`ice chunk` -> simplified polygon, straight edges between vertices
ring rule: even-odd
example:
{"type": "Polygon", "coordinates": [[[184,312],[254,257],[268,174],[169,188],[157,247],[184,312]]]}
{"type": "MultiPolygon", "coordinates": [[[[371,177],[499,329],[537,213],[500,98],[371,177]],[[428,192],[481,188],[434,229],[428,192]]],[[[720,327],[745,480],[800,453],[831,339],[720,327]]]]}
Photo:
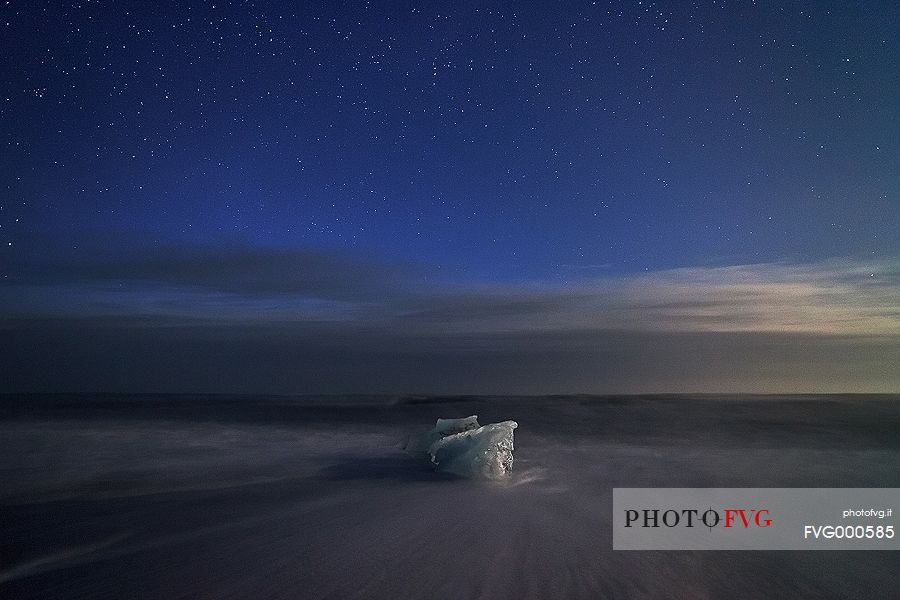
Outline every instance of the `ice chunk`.
{"type": "Polygon", "coordinates": [[[438,418],[435,427],[432,431],[440,433],[443,436],[457,433],[473,429],[480,427],[477,421],[477,415],[472,415],[464,418],[448,419],[438,418]]]}
{"type": "Polygon", "coordinates": [[[506,476],[513,467],[514,430],[518,426],[514,420],[479,426],[476,415],[460,419],[438,419],[435,428],[423,435],[410,440],[407,451],[432,465],[435,470],[451,473],[465,477],[497,479],[506,476]]]}
{"type": "Polygon", "coordinates": [[[433,444],[446,436],[478,428],[477,415],[473,415],[464,418],[452,419],[439,418],[434,428],[428,432],[417,436],[411,436],[406,446],[407,452],[429,465],[433,465],[430,449],[433,444]]]}
{"type": "Polygon", "coordinates": [[[504,421],[446,436],[435,442],[430,449],[431,458],[437,471],[448,472],[467,477],[484,477],[494,479],[506,476],[511,470],[513,465],[514,435],[513,431],[517,426],[516,421],[504,421]]]}

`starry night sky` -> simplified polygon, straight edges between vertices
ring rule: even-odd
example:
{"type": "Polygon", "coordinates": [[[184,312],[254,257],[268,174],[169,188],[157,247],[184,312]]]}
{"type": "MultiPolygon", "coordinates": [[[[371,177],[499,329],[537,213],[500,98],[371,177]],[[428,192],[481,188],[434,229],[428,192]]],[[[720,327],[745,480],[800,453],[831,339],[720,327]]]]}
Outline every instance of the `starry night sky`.
{"type": "Polygon", "coordinates": [[[120,2],[11,2],[1,6],[0,203],[0,354],[9,375],[0,390],[527,393],[681,391],[900,391],[900,140],[900,5],[894,2],[682,2],[444,3],[120,2]]]}

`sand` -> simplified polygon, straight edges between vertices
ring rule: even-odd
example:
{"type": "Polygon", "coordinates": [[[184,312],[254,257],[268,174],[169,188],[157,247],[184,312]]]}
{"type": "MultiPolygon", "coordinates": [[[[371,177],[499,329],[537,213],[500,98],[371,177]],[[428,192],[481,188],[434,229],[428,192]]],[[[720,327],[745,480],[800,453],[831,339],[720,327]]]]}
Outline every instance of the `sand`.
{"type": "Polygon", "coordinates": [[[543,397],[539,398],[91,396],[4,396],[0,407],[0,598],[488,598],[900,598],[900,556],[893,552],[618,552],[611,550],[612,487],[897,487],[900,477],[900,396],[543,397]],[[463,480],[422,470],[401,451],[408,434],[429,429],[436,418],[472,415],[484,422],[517,420],[515,474],[502,483],[463,480]]]}

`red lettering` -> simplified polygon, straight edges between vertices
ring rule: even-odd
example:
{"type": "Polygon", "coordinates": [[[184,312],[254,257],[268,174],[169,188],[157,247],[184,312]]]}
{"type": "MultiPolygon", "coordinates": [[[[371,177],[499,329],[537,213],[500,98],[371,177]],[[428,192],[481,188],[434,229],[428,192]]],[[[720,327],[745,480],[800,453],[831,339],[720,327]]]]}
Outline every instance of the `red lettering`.
{"type": "Polygon", "coordinates": [[[764,512],[767,516],[769,513],[769,509],[759,510],[756,514],[755,519],[756,525],[760,527],[769,527],[772,523],[771,519],[767,518],[762,523],[760,522],[761,516],[764,512]]]}

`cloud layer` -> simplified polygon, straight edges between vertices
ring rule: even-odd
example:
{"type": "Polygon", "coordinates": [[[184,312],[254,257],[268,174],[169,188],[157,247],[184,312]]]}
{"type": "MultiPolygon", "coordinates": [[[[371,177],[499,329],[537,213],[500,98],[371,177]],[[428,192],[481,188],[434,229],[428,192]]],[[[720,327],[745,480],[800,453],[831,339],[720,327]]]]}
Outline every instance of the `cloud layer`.
{"type": "Polygon", "coordinates": [[[782,262],[720,267],[696,267],[640,274],[597,276],[586,270],[579,279],[488,284],[434,279],[424,267],[386,264],[352,256],[295,250],[207,250],[172,248],[146,255],[109,256],[89,264],[63,260],[37,265],[14,265],[0,292],[5,343],[1,356],[11,367],[8,389],[113,389],[121,391],[433,392],[500,393],[690,391],[896,391],[900,385],[900,317],[900,261],[839,259],[804,264],[782,262]]]}
{"type": "Polygon", "coordinates": [[[292,322],[323,321],[360,323],[398,327],[416,333],[570,331],[606,329],[647,331],[790,332],[885,335],[900,334],[900,259],[866,260],[837,259],[814,263],[766,263],[720,267],[693,267],[635,275],[584,277],[570,282],[546,281],[512,283],[504,285],[429,280],[425,269],[302,250],[226,250],[217,252],[187,248],[169,248],[147,256],[110,257],[87,264],[63,261],[37,265],[20,265],[0,290],[6,314],[24,317],[59,316],[149,316],[237,322],[283,321],[292,322]]]}

